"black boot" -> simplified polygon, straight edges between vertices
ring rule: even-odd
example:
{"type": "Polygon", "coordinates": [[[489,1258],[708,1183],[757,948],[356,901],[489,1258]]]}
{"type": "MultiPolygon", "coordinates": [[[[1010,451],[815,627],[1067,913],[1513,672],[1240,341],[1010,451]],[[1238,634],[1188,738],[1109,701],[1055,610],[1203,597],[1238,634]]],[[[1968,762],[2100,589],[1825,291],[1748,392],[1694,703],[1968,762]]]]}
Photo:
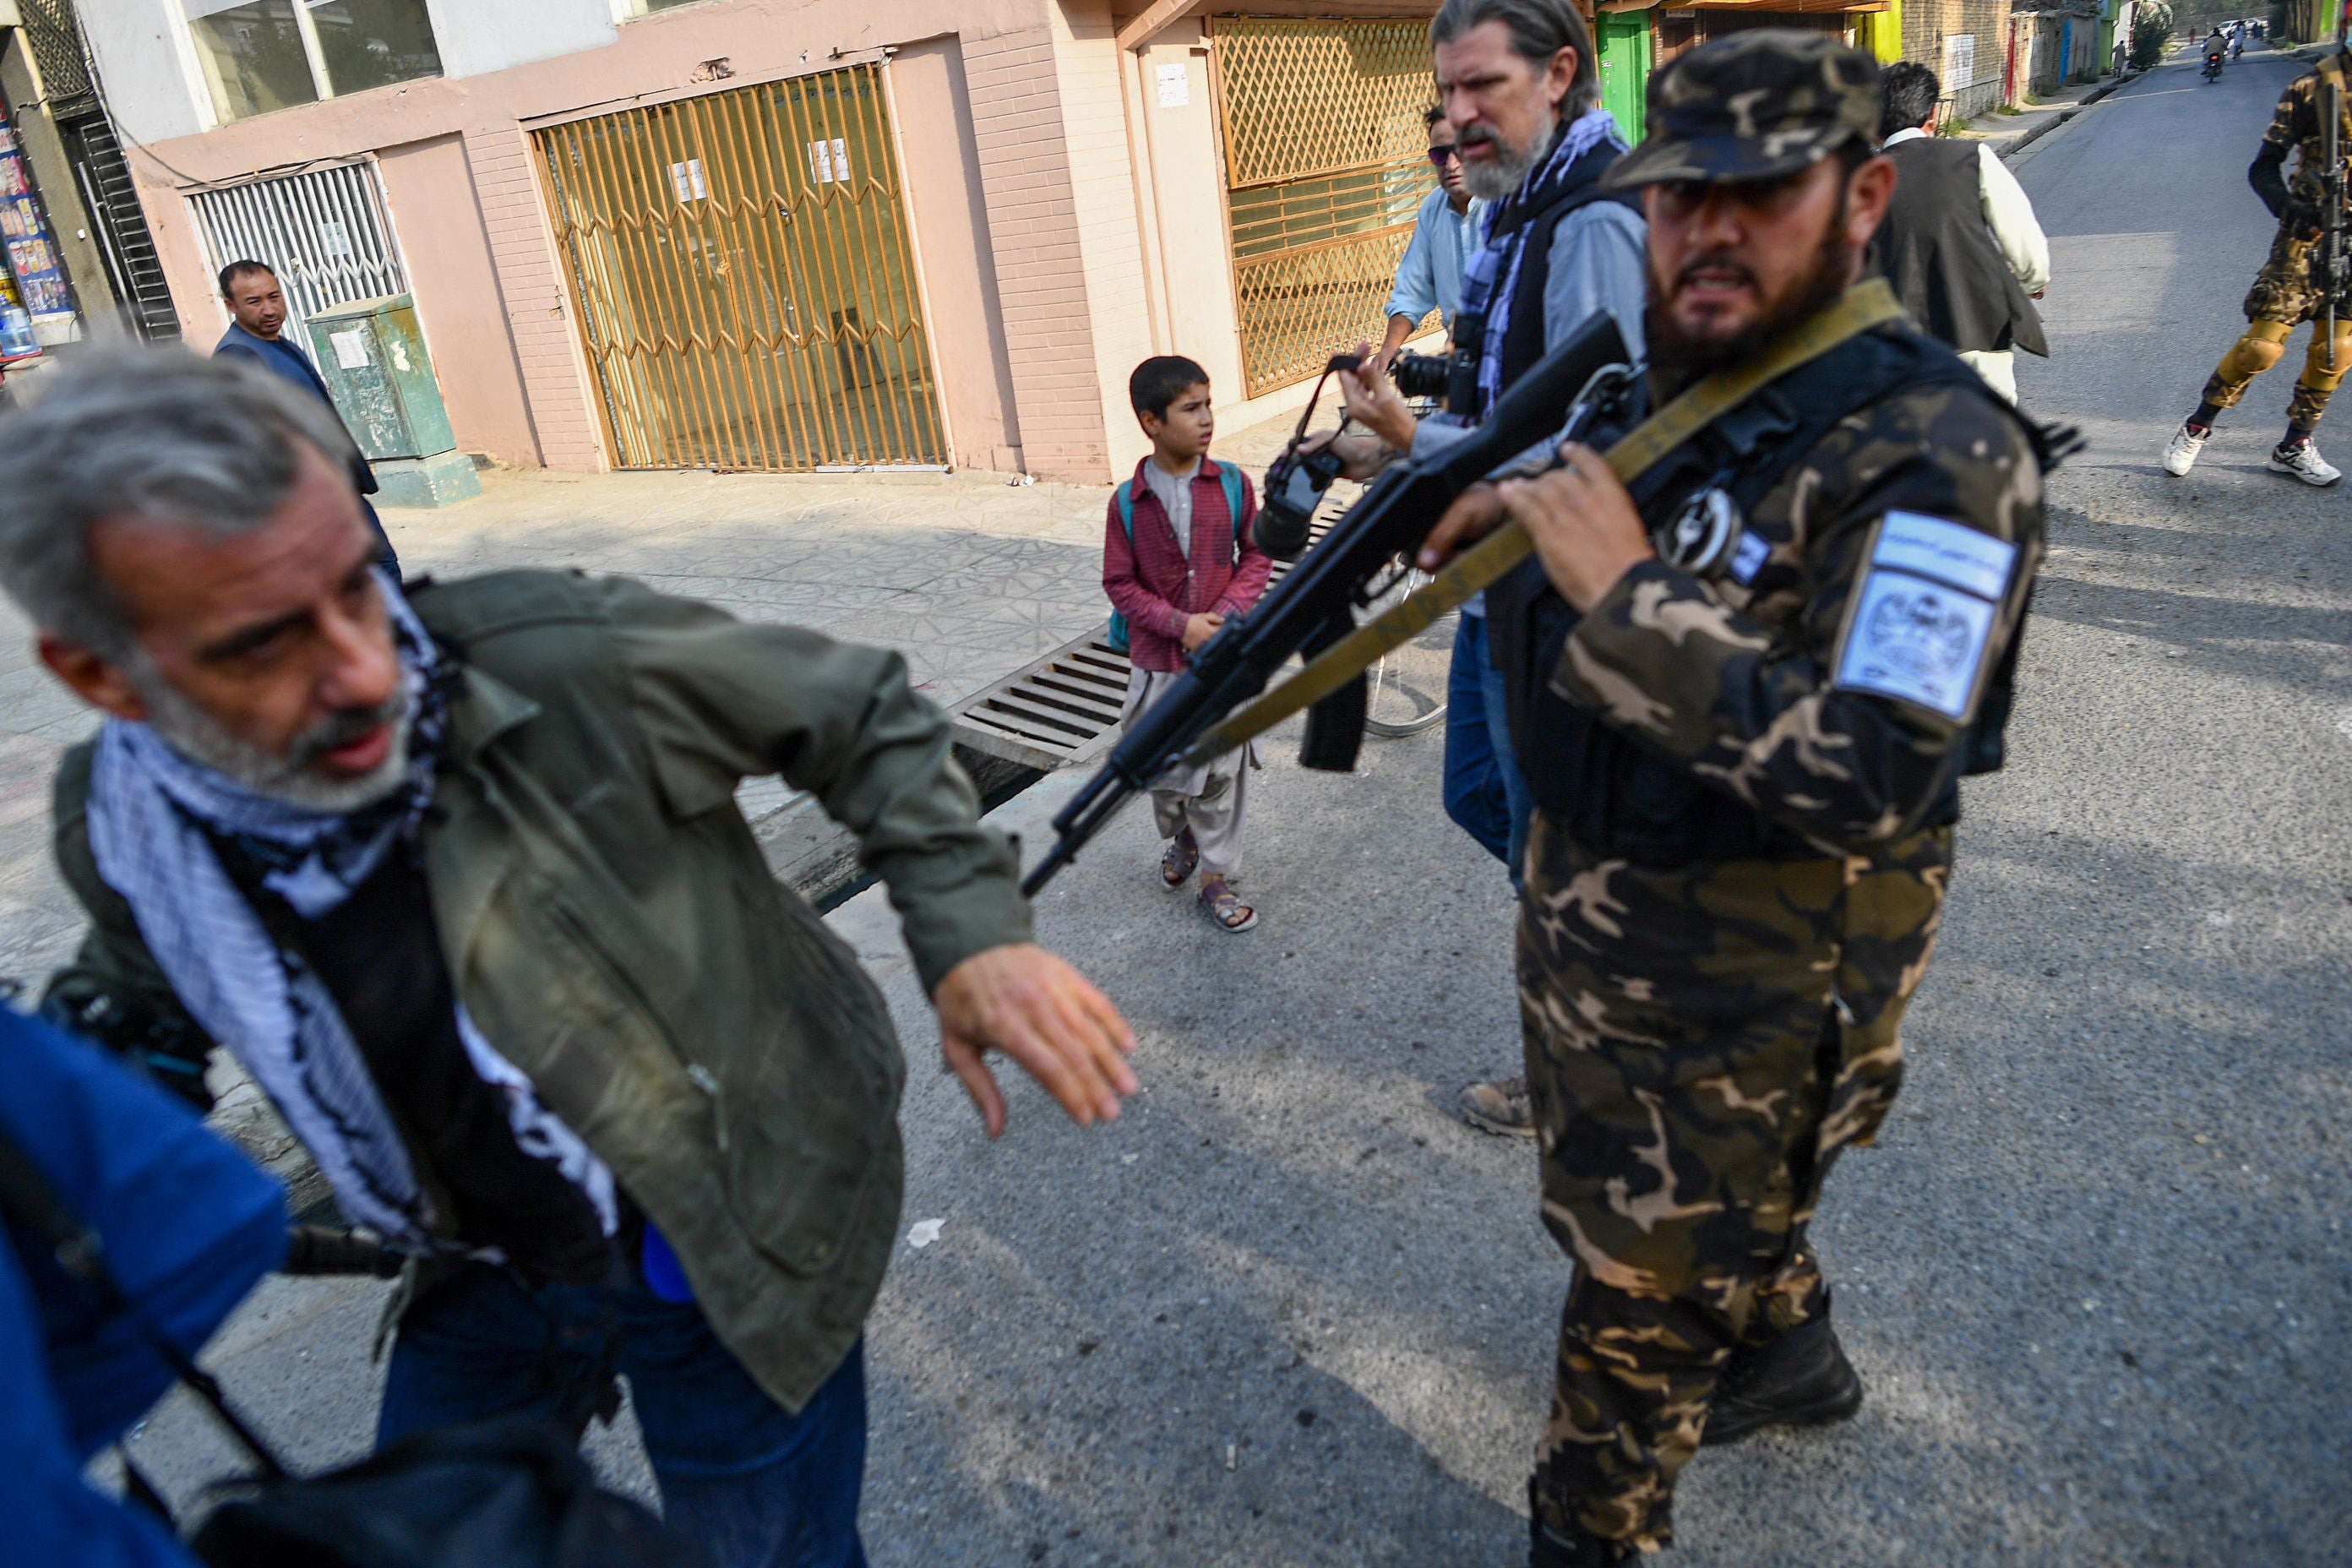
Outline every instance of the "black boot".
{"type": "Polygon", "coordinates": [[[1593,1536],[1572,1527],[1568,1535],[1559,1534],[1545,1522],[1538,1496],[1536,1481],[1529,1480],[1531,1538],[1529,1568],[1618,1568],[1619,1564],[1631,1562],[1635,1554],[1619,1542],[1593,1536]]]}
{"type": "Polygon", "coordinates": [[[1713,1397],[1701,1446],[1714,1446],[1736,1441],[1763,1427],[1778,1425],[1823,1425],[1847,1419],[1859,1410],[1864,1397],[1863,1383],[1841,1349],[1826,1312],[1769,1345],[1752,1351],[1743,1347],[1728,1362],[1713,1397]]]}

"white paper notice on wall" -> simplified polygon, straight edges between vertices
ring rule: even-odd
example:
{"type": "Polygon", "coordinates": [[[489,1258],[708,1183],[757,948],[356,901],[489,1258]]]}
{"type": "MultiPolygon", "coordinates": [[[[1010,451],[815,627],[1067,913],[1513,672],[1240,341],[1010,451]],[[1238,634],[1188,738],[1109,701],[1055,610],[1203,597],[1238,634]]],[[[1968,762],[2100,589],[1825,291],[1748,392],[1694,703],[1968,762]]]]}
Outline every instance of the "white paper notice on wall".
{"type": "Polygon", "coordinates": [[[828,142],[821,140],[809,143],[813,177],[820,184],[845,182],[850,178],[845,139],[836,138],[828,142]]]}
{"type": "Polygon", "coordinates": [[[354,253],[346,226],[339,220],[324,220],[319,226],[318,234],[322,252],[329,258],[349,258],[354,253]]]}
{"type": "Polygon", "coordinates": [[[1943,40],[1944,53],[1943,89],[1948,93],[1976,84],[1976,37],[1972,34],[1947,36],[1943,40]]]}
{"type": "Polygon", "coordinates": [[[330,340],[335,350],[338,365],[344,369],[363,368],[371,363],[364,329],[355,329],[331,333],[330,340]]]}
{"type": "Polygon", "coordinates": [[[690,159],[670,164],[676,199],[681,204],[708,197],[708,190],[701,159],[690,159]]]}
{"type": "Polygon", "coordinates": [[[1185,62],[1158,65],[1156,70],[1158,105],[1162,108],[1184,107],[1190,103],[1189,67],[1185,62]]]}

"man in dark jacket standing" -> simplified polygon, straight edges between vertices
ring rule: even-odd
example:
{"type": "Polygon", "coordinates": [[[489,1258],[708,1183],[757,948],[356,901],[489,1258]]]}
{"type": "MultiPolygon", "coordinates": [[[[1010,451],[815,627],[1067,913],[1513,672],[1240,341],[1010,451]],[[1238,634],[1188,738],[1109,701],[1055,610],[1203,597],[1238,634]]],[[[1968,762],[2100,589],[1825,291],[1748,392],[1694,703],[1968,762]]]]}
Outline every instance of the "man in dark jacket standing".
{"type": "MultiPolygon", "coordinates": [[[[342,422],[325,384],[308,355],[281,334],[288,316],[281,283],[266,263],[247,259],[230,262],[219,274],[220,293],[234,320],[214,351],[215,356],[242,359],[258,365],[320,400],[342,422]]],[[[380,562],[398,576],[398,560],[383,525],[366,497],[378,492],[380,484],[346,426],[345,436],[351,446],[348,465],[364,521],[381,541],[380,562]]]]}
{"type": "Polygon", "coordinates": [[[1935,73],[1924,65],[1906,61],[1887,68],[1884,82],[1881,134],[1899,176],[1893,200],[1876,239],[1875,259],[1918,327],[1953,348],[2009,402],[2018,401],[2012,350],[2047,356],[2048,347],[2034,303],[2049,281],[2049,247],[2027,196],[1988,144],[1937,139],[1932,133],[1940,88],[1935,73]]]}
{"type": "Polygon", "coordinates": [[[894,1247],[904,1172],[896,1113],[906,1068],[881,993],[807,902],[775,882],[734,801],[744,778],[780,773],[849,829],[898,910],[910,958],[939,1014],[942,1053],[996,1134],[1006,1111],[983,1053],[1011,1055],[1082,1124],[1118,1115],[1132,1037],[1115,1007],[1076,972],[1035,944],[1011,847],[982,824],[943,714],[914,693],[898,655],[732,616],[624,580],[515,571],[402,590],[373,562],[336,426],[316,401],[236,363],[141,350],[71,368],[0,449],[0,582],[39,629],[39,657],[107,721],[59,769],[55,852],[92,931],[50,998],[237,1057],[324,1172],[346,1217],[425,1259],[407,1281],[377,1436],[523,1411],[553,1411],[625,1373],[669,1524],[730,1568],[855,1568],[866,1428],[861,1332],[894,1247]]]}

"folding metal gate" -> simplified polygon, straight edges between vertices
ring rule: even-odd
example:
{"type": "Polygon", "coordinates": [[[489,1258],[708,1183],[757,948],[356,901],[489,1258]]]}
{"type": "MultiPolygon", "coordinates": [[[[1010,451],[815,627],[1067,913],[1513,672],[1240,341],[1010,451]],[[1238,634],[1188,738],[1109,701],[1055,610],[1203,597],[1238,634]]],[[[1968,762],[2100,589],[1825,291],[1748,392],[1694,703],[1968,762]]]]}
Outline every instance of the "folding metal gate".
{"type": "Polygon", "coordinates": [[[1312,376],[1333,351],[1381,335],[1383,310],[1420,202],[1433,186],[1423,116],[1433,99],[1426,21],[1212,18],[1213,75],[1222,134],[1246,391],[1251,395],[1312,376]]]}
{"type": "Polygon", "coordinates": [[[613,466],[625,468],[689,467],[788,471],[850,465],[933,465],[948,458],[880,67],[856,66],[570,122],[534,132],[559,245],[572,276],[582,336],[596,374],[613,466]]]}
{"type": "Polygon", "coordinates": [[[354,163],[195,193],[191,197],[215,269],[240,258],[267,263],[278,277],[288,305],[287,332],[306,344],[308,317],[336,304],[405,292],[408,287],[373,163],[354,163]]]}

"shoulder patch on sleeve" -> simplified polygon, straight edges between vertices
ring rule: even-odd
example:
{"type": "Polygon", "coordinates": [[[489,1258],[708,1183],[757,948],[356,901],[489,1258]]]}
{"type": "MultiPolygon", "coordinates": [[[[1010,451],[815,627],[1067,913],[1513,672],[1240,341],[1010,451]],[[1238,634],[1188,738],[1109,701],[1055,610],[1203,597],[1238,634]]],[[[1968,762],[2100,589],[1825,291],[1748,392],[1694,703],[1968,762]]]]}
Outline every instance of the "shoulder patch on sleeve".
{"type": "Polygon", "coordinates": [[[1956,521],[1898,510],[1883,518],[1850,606],[1835,660],[1834,688],[1895,698],[1927,709],[1957,723],[1969,717],[1988,668],[2000,609],[2019,554],[2016,545],[1956,521]]]}

